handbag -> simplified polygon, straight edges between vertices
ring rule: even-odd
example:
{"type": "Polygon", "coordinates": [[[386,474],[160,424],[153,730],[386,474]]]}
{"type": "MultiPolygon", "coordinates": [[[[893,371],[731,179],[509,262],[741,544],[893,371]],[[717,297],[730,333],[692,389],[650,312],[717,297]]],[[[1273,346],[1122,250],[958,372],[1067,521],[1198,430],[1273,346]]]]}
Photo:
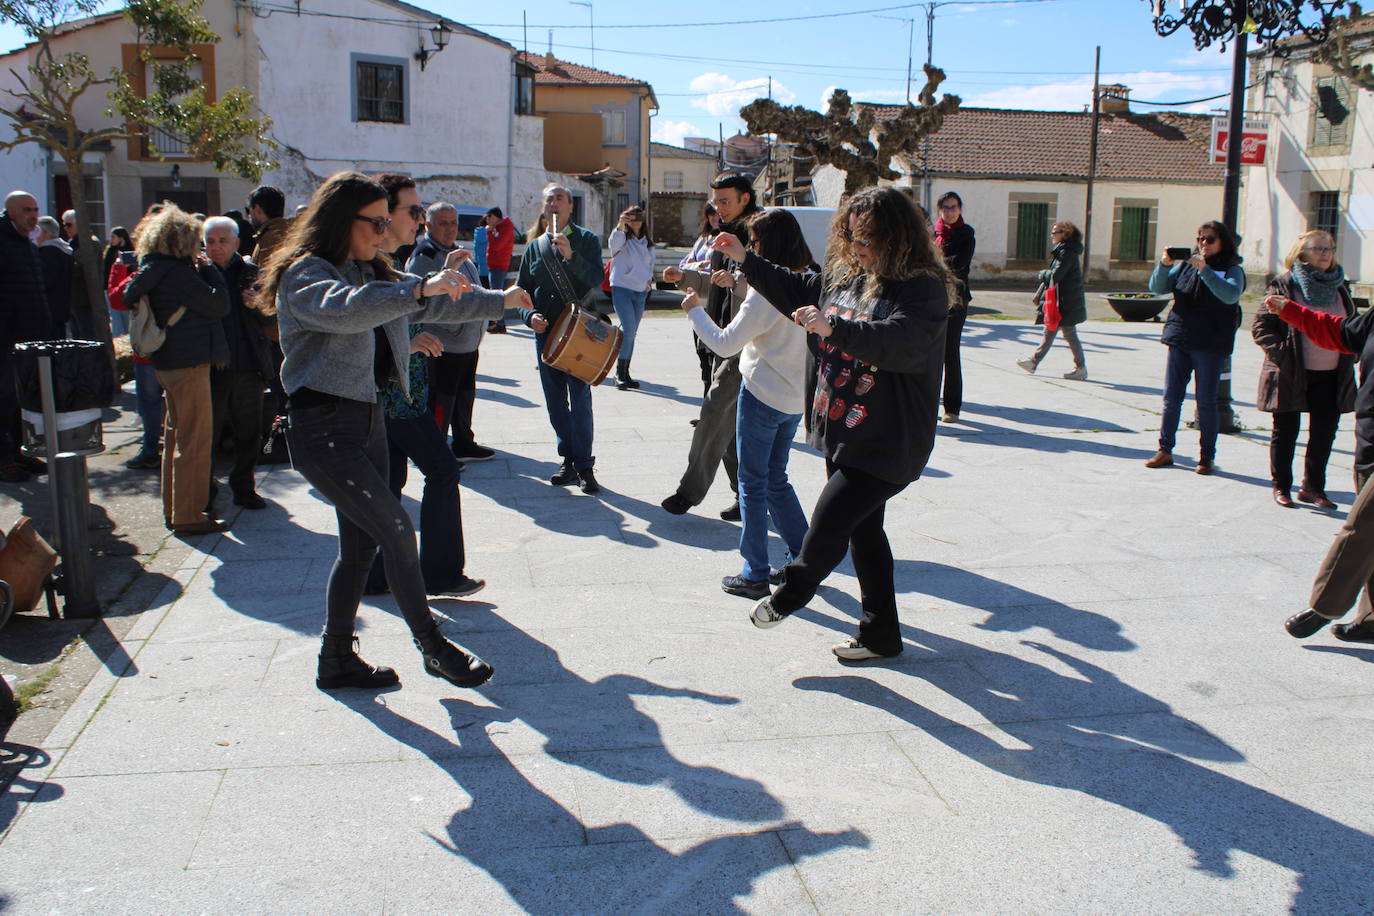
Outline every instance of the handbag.
{"type": "Polygon", "coordinates": [[[611,271],[614,258],[612,257],[606,261],[603,271],[603,280],[601,286],[602,291],[608,294],[611,294],[611,271]]]}
{"type": "Polygon", "coordinates": [[[1056,331],[1060,327],[1062,316],[1058,304],[1057,286],[1051,285],[1046,288],[1044,296],[1044,312],[1045,328],[1049,331],[1056,331]]]}
{"type": "Polygon", "coordinates": [[[184,315],[187,309],[183,306],[177,308],[169,318],[165,326],[158,325],[147,297],[142,297],[129,304],[130,319],[129,324],[129,332],[130,344],[137,355],[146,359],[163,345],[166,339],[166,329],[176,324],[184,315]]]}

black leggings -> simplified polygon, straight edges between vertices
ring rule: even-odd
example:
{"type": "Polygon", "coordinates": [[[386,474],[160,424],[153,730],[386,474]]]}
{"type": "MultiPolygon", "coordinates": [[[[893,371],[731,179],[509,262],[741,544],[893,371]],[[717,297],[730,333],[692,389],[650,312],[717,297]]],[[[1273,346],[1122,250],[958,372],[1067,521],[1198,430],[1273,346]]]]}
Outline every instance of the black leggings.
{"type": "MultiPolygon", "coordinates": [[[[1303,489],[1325,494],[1326,470],[1339,425],[1338,390],[1337,370],[1306,370],[1308,414],[1310,414],[1302,484],[1303,489]]],[[[1288,491],[1293,485],[1292,467],[1300,425],[1300,411],[1275,411],[1273,415],[1272,435],[1270,448],[1272,485],[1277,489],[1288,491]]]]}
{"type": "Polygon", "coordinates": [[[412,522],[388,485],[388,449],[381,406],[344,399],[325,405],[291,410],[287,440],[294,467],[336,508],[339,531],[339,551],[327,584],[325,633],[332,636],[352,636],[357,611],[378,546],[382,545],[387,581],[407,624],[415,635],[430,632],[435,625],[427,601],[412,522]]]}
{"type": "Polygon", "coordinates": [[[950,310],[946,331],[944,362],[943,406],[946,413],[957,415],[961,412],[963,393],[963,382],[960,352],[961,337],[967,316],[967,306],[950,310]]]}
{"type": "Polygon", "coordinates": [[[837,465],[827,460],[827,482],[817,501],[799,557],[785,568],[784,583],[772,595],[773,608],[783,614],[791,613],[806,605],[823,581],[850,552],[860,587],[862,615],[859,627],[859,642],[884,656],[901,652],[902,644],[895,597],[894,562],[884,525],[886,502],[907,487],[849,467],[837,465]]]}

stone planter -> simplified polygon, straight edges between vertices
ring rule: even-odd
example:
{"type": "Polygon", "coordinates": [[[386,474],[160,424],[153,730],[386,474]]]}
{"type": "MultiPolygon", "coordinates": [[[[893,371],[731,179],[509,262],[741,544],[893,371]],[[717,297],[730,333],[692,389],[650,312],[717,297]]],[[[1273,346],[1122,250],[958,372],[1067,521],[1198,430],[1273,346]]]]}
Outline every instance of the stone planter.
{"type": "Polygon", "coordinates": [[[1128,295],[1118,294],[1106,294],[1102,296],[1123,321],[1133,322],[1158,321],[1160,313],[1173,301],[1171,297],[1163,296],[1132,294],[1128,295]]]}

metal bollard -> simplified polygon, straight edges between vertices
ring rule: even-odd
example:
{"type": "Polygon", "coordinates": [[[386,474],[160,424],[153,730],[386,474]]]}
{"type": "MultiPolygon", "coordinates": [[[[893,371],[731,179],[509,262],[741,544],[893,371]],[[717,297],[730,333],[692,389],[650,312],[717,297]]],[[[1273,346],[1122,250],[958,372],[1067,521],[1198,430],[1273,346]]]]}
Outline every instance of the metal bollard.
{"type": "Polygon", "coordinates": [[[37,361],[44,422],[44,442],[47,455],[49,487],[55,522],[54,545],[62,560],[57,585],[65,598],[63,612],[65,617],[95,617],[101,614],[102,608],[96,595],[95,579],[88,536],[89,522],[89,491],[85,455],[59,452],[60,448],[50,356],[40,355],[37,361]]]}

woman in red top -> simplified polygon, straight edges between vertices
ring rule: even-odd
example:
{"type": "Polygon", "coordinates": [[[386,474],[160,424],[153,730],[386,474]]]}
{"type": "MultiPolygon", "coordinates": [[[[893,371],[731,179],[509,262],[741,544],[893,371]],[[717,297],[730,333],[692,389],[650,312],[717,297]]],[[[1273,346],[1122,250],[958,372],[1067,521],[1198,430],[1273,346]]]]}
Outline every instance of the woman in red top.
{"type": "MultiPolygon", "coordinates": [[[[504,289],[511,262],[516,233],[516,227],[511,219],[504,217],[502,210],[498,207],[492,207],[483,218],[487,227],[487,264],[490,289],[504,289]]],[[[492,333],[505,333],[505,325],[503,320],[489,322],[488,331],[492,333]]]]}

